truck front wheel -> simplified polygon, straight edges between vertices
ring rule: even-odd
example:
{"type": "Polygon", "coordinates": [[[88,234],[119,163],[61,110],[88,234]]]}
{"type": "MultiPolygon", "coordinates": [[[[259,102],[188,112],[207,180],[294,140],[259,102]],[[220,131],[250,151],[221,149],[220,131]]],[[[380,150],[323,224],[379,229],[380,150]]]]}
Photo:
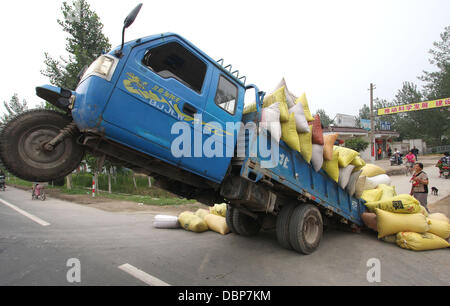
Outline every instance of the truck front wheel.
{"type": "Polygon", "coordinates": [[[298,252],[306,255],[310,255],[318,248],[322,238],[323,232],[323,221],[321,213],[314,205],[308,204],[300,205],[294,210],[290,220],[289,230],[290,240],[290,245],[298,252]]]}
{"type": "Polygon", "coordinates": [[[28,181],[37,182],[47,182],[63,178],[75,170],[81,162],[84,156],[84,148],[75,141],[79,134],[68,136],[52,150],[47,150],[44,145],[53,139],[66,127],[72,122],[71,118],[63,114],[54,111],[44,110],[33,110],[24,113],[14,118],[6,125],[1,133],[0,140],[0,157],[8,171],[20,178],[28,181]]]}

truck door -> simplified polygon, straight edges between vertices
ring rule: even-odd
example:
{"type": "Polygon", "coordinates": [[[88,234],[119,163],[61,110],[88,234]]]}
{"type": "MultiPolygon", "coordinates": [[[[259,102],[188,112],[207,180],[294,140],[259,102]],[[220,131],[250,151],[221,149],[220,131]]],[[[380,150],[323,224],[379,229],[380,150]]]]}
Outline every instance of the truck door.
{"type": "Polygon", "coordinates": [[[176,136],[171,133],[172,126],[178,122],[189,122],[194,115],[202,113],[205,106],[211,75],[211,71],[206,61],[195,55],[195,51],[183,41],[177,37],[165,37],[134,48],[130,55],[117,85],[104,112],[103,119],[109,123],[123,129],[124,133],[119,133],[118,140],[148,154],[176,165],[181,164],[181,159],[173,155],[171,151],[171,145],[176,136]],[[130,137],[134,139],[140,139],[131,144],[127,134],[132,134],[139,137],[130,137]]]}
{"type": "Polygon", "coordinates": [[[193,135],[192,144],[202,138],[202,156],[183,157],[182,162],[183,167],[190,169],[210,179],[220,183],[226,174],[235,150],[237,139],[238,129],[227,129],[227,124],[235,128],[237,123],[241,121],[244,105],[238,101],[243,101],[245,93],[245,89],[221,70],[215,67],[213,71],[209,93],[202,116],[203,133],[199,133],[200,129],[197,126],[193,131],[193,135]],[[197,136],[197,140],[193,138],[197,136]]]}

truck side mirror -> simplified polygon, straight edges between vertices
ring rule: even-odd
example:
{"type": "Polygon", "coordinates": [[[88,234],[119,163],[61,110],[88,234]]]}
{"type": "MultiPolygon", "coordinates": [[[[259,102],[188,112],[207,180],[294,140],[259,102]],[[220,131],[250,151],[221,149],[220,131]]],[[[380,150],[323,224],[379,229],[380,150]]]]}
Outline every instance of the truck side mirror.
{"type": "Polygon", "coordinates": [[[124,25],[122,35],[122,42],[120,50],[119,50],[114,54],[119,58],[121,58],[123,56],[122,51],[124,46],[125,36],[125,30],[130,26],[133,24],[143,5],[141,2],[128,16],[127,16],[124,22],[124,25]]]}

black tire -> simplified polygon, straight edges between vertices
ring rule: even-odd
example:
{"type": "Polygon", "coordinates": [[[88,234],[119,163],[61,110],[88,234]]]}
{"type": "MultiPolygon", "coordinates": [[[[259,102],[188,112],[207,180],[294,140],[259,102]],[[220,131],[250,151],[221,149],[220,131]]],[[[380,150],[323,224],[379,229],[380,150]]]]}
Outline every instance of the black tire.
{"type": "Polygon", "coordinates": [[[7,124],[0,135],[0,157],[8,171],[20,178],[28,181],[37,182],[47,182],[61,179],[74,171],[80,164],[84,156],[84,148],[76,143],[77,134],[72,137],[68,137],[51,152],[46,151],[42,148],[42,144],[49,141],[59,134],[60,131],[70,124],[72,120],[65,115],[54,111],[44,110],[33,110],[24,113],[16,117],[7,124]]]}
{"type": "Polygon", "coordinates": [[[226,221],[229,228],[232,233],[238,234],[238,233],[234,225],[235,221],[233,216],[236,209],[228,205],[227,210],[226,217],[226,221]]]}
{"type": "Polygon", "coordinates": [[[290,220],[294,210],[295,210],[296,206],[295,204],[290,204],[292,205],[287,205],[283,207],[282,208],[278,216],[277,215],[276,230],[277,240],[282,247],[290,250],[293,248],[292,247],[290,243],[290,236],[289,232],[290,220]]]}
{"type": "Polygon", "coordinates": [[[261,225],[258,220],[255,219],[241,212],[237,209],[234,209],[233,215],[234,227],[235,228],[237,233],[240,235],[248,237],[257,235],[260,231],[261,229],[261,225]]]}
{"type": "Polygon", "coordinates": [[[290,243],[293,249],[302,254],[309,255],[316,251],[320,244],[323,233],[323,220],[320,211],[313,205],[309,204],[306,204],[296,207],[291,217],[289,229],[290,235],[290,243]]]}

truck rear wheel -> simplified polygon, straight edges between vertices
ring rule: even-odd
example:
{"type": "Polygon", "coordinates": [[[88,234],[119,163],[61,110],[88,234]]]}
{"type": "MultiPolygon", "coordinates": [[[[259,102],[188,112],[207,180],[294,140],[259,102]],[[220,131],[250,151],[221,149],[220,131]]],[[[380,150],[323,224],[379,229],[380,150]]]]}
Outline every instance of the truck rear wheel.
{"type": "Polygon", "coordinates": [[[290,244],[290,236],[289,232],[290,220],[294,210],[297,206],[295,204],[291,204],[289,205],[283,206],[278,216],[277,215],[276,230],[277,240],[282,247],[288,249],[292,250],[292,246],[290,244]]]}
{"type": "Polygon", "coordinates": [[[234,209],[233,215],[234,227],[236,230],[237,234],[248,237],[257,235],[260,231],[261,229],[261,225],[258,220],[255,219],[241,212],[237,209],[234,209]]]}
{"type": "Polygon", "coordinates": [[[84,156],[84,148],[76,142],[77,135],[67,137],[51,151],[45,149],[44,145],[58,135],[60,131],[69,125],[72,121],[70,118],[63,114],[54,111],[44,110],[33,110],[24,113],[16,117],[5,126],[0,137],[0,157],[8,171],[20,178],[28,181],[37,182],[47,182],[63,178],[75,170],[79,165],[84,156]]]}
{"type": "Polygon", "coordinates": [[[235,221],[234,220],[234,214],[235,208],[231,207],[233,206],[228,205],[227,210],[226,217],[226,221],[229,228],[232,233],[238,234],[236,229],[234,225],[235,221]]]}
{"type": "Polygon", "coordinates": [[[319,247],[323,233],[323,220],[320,211],[313,205],[309,204],[305,204],[295,208],[291,217],[289,228],[290,238],[290,244],[295,251],[306,255],[310,255],[319,247]]]}

